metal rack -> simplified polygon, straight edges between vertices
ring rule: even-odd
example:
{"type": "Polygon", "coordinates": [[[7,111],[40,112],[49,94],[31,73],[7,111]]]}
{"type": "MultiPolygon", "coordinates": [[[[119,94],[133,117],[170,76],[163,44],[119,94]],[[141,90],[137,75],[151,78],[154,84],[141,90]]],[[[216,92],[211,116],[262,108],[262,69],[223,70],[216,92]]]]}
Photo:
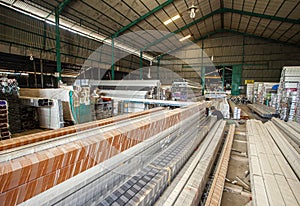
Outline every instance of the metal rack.
{"type": "Polygon", "coordinates": [[[172,82],[172,86],[171,90],[172,92],[172,96],[175,100],[184,101],[194,99],[202,95],[202,85],[201,87],[200,83],[194,82],[184,79],[177,79],[179,80],[175,80],[172,82]]]}
{"type": "Polygon", "coordinates": [[[280,84],[278,89],[277,98],[278,98],[276,108],[279,113],[280,111],[280,116],[282,120],[289,121],[293,121],[300,118],[296,116],[297,100],[299,99],[299,95],[298,84],[300,81],[300,66],[291,66],[289,67],[283,67],[282,74],[281,72],[280,84]]]}
{"type": "Polygon", "coordinates": [[[96,120],[98,120],[108,118],[113,116],[113,100],[111,99],[107,100],[100,98],[96,100],[95,107],[95,112],[96,120]]]}

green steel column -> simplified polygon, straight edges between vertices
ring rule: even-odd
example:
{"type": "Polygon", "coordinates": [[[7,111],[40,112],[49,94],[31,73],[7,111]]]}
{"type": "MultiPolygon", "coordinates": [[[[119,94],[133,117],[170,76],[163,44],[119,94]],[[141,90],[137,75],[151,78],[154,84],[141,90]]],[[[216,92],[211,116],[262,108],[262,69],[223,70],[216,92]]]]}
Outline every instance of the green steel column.
{"type": "Polygon", "coordinates": [[[245,35],[243,35],[243,40],[242,53],[242,64],[244,64],[245,48],[244,49],[245,41],[245,35]]]}
{"type": "Polygon", "coordinates": [[[142,81],[143,77],[143,52],[144,51],[140,50],[140,78],[142,81]]]}
{"type": "Polygon", "coordinates": [[[201,73],[202,87],[202,95],[204,95],[205,85],[205,67],[203,66],[203,62],[204,48],[204,42],[202,39],[202,46],[201,53],[202,51],[201,60],[201,73]]]}
{"type": "Polygon", "coordinates": [[[112,37],[112,42],[111,40],[112,44],[112,60],[111,71],[111,75],[113,81],[115,79],[114,64],[115,64],[114,59],[114,37],[112,37]]]}
{"type": "Polygon", "coordinates": [[[225,84],[224,86],[225,81],[224,83],[225,79],[225,66],[223,66],[222,77],[222,91],[224,91],[224,88],[225,84]]]}
{"type": "Polygon", "coordinates": [[[61,74],[62,70],[61,66],[61,62],[60,45],[60,38],[59,21],[59,11],[57,8],[55,11],[55,20],[56,42],[56,56],[57,66],[57,70],[59,77],[58,75],[58,80],[61,80],[61,74]]]}
{"type": "Polygon", "coordinates": [[[159,71],[160,67],[159,69],[160,65],[160,57],[158,57],[157,60],[157,77],[158,81],[160,77],[159,75],[159,71]]]}
{"type": "MultiPolygon", "coordinates": [[[[61,76],[62,70],[61,63],[60,42],[60,38],[59,21],[59,16],[61,12],[62,12],[65,7],[71,0],[63,0],[65,1],[61,2],[55,10],[55,22],[56,40],[56,56],[57,66],[57,70],[59,77],[58,75],[58,80],[61,80],[61,76]]],[[[51,13],[46,17],[47,19],[51,13]]]]}
{"type": "Polygon", "coordinates": [[[46,46],[46,40],[47,32],[46,34],[47,29],[47,25],[46,21],[44,21],[44,25],[43,36],[43,49],[45,52],[46,46]]]}

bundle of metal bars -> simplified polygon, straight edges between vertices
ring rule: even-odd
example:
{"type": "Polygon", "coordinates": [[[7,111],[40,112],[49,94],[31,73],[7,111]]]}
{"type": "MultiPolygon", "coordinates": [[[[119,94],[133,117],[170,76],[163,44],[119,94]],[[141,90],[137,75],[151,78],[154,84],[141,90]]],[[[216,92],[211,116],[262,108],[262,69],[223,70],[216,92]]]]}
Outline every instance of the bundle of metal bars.
{"type": "Polygon", "coordinates": [[[270,122],[265,123],[266,127],[270,134],[282,153],[285,157],[288,162],[295,172],[299,179],[300,179],[300,154],[288,141],[285,137],[285,135],[276,127],[274,123],[269,121],[270,122]]]}
{"type": "Polygon", "coordinates": [[[300,182],[289,164],[269,133],[265,125],[261,121],[253,120],[248,120],[246,125],[247,127],[247,131],[249,159],[250,175],[253,205],[261,205],[265,206],[272,205],[300,205],[300,182]]]}
{"type": "MultiPolygon", "coordinates": [[[[30,153],[24,156],[17,155],[16,158],[12,157],[7,161],[0,163],[0,178],[2,183],[0,186],[0,205],[14,205],[22,202],[86,170],[95,166],[104,161],[161,132],[183,121],[196,114],[201,115],[200,111],[204,112],[205,103],[196,103],[188,107],[165,111],[160,111],[153,114],[122,121],[121,123],[108,125],[105,128],[99,127],[97,122],[86,127],[95,128],[93,129],[66,135],[63,135],[58,138],[50,139],[57,134],[52,135],[50,130],[47,137],[52,141],[45,141],[43,145],[39,141],[39,151],[30,153]]],[[[35,143],[31,145],[26,145],[25,152],[35,143]]],[[[37,139],[43,139],[38,136],[37,139]]],[[[59,131],[61,133],[66,131],[59,131]]],[[[14,148],[17,150],[21,148],[14,148]]]]}
{"type": "MultiPolygon", "coordinates": [[[[300,146],[300,134],[299,129],[300,131],[300,126],[297,122],[296,124],[289,122],[288,123],[284,121],[277,118],[272,118],[271,120],[286,136],[290,141],[288,142],[291,142],[291,140],[297,145],[296,148],[299,148],[300,146]]],[[[291,144],[293,144],[292,142],[291,144]]]]}
{"type": "Polygon", "coordinates": [[[231,110],[233,114],[234,110],[235,112],[235,107],[239,108],[240,109],[241,109],[241,113],[240,118],[243,119],[247,120],[250,119],[248,114],[242,109],[234,103],[233,101],[229,100],[228,102],[231,110]]]}
{"type": "Polygon", "coordinates": [[[260,116],[264,118],[271,118],[277,115],[276,110],[273,108],[265,106],[267,105],[258,104],[254,103],[256,104],[248,104],[248,106],[249,108],[260,116]]]}
{"type": "MultiPolygon", "coordinates": [[[[41,205],[63,205],[67,204],[76,205],[123,205],[127,204],[136,205],[149,205],[153,204],[162,192],[171,182],[173,178],[193,152],[195,148],[208,132],[216,121],[216,117],[208,118],[204,118],[204,115],[195,114],[185,120],[137,145],[103,163],[98,165],[39,195],[23,203],[23,205],[30,205],[37,201],[41,205]]],[[[207,142],[200,145],[207,145],[200,151],[211,153],[211,150],[206,148],[209,142],[215,142],[212,138],[216,131],[221,130],[217,127],[221,125],[224,130],[225,123],[223,122],[214,127],[211,134],[204,140],[207,142]]],[[[214,159],[210,155],[209,153],[209,159],[214,159]]]]}
{"type": "Polygon", "coordinates": [[[205,139],[200,148],[196,157],[190,166],[166,201],[164,205],[176,205],[180,206],[185,205],[198,205],[210,173],[212,167],[221,143],[221,140],[223,136],[226,122],[224,121],[219,121],[211,130],[207,137],[205,139]]]}
{"type": "Polygon", "coordinates": [[[11,139],[10,140],[0,141],[0,151],[1,151],[17,147],[22,146],[33,143],[59,137],[66,135],[71,134],[78,132],[83,131],[101,126],[114,123],[120,121],[136,117],[153,113],[159,111],[163,110],[165,108],[160,107],[149,110],[145,110],[145,111],[128,114],[123,115],[110,118],[103,120],[95,121],[87,123],[77,125],[63,128],[55,130],[56,131],[51,131],[39,132],[41,133],[27,135],[11,139]]]}

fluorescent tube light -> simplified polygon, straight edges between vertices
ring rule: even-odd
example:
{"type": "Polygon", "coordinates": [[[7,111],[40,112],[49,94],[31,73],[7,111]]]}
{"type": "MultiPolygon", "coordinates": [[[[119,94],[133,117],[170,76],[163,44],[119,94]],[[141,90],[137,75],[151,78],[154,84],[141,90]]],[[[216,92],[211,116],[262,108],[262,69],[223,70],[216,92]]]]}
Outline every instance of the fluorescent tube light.
{"type": "Polygon", "coordinates": [[[181,38],[180,40],[179,38],[179,41],[183,41],[191,37],[191,34],[190,34],[186,36],[181,38]]]}
{"type": "Polygon", "coordinates": [[[180,16],[178,13],[177,15],[165,21],[164,24],[166,25],[172,22],[173,21],[174,21],[180,18],[180,16]]]}

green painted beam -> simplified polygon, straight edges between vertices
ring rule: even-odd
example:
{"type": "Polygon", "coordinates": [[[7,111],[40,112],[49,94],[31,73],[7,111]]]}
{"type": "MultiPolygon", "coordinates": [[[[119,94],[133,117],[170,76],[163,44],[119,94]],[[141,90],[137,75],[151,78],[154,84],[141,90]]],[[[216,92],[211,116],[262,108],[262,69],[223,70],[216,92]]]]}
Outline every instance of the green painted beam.
{"type": "Polygon", "coordinates": [[[204,47],[204,41],[202,41],[201,54],[201,77],[202,91],[202,95],[204,95],[205,89],[205,66],[204,68],[203,63],[204,47]]]}
{"type": "Polygon", "coordinates": [[[62,70],[61,61],[60,44],[60,35],[59,20],[59,16],[62,11],[65,7],[71,0],[63,0],[65,1],[61,2],[55,10],[55,28],[56,46],[56,53],[57,71],[59,75],[58,78],[59,82],[62,78],[61,77],[62,70]]]}
{"type": "Polygon", "coordinates": [[[65,7],[66,6],[68,6],[66,5],[72,1],[70,0],[65,0],[59,4],[57,8],[59,13],[60,14],[63,10],[65,7]]]}
{"type": "Polygon", "coordinates": [[[225,68],[223,65],[222,76],[222,91],[226,91],[224,90],[225,84],[225,68]]]}
{"type": "Polygon", "coordinates": [[[111,76],[113,81],[115,78],[115,72],[114,67],[115,63],[114,60],[115,62],[114,57],[115,57],[114,52],[115,44],[114,43],[114,39],[113,37],[111,41],[112,47],[112,52],[111,61],[112,59],[111,66],[111,76]]]}
{"type": "Polygon", "coordinates": [[[117,37],[117,36],[130,28],[135,25],[142,21],[151,15],[155,13],[173,2],[173,0],[167,0],[167,1],[160,5],[155,8],[147,13],[141,16],[137,19],[133,21],[127,25],[122,28],[112,35],[112,37],[117,37]]]}
{"type": "Polygon", "coordinates": [[[186,29],[211,17],[218,14],[230,13],[234,13],[244,15],[256,17],[284,22],[295,24],[300,24],[300,20],[279,17],[256,13],[227,8],[220,8],[188,24],[165,36],[161,38],[156,40],[157,41],[152,42],[145,46],[142,50],[146,51],[149,47],[153,46],[170,37],[186,29]]]}
{"type": "Polygon", "coordinates": [[[148,48],[157,44],[166,39],[167,39],[172,36],[184,30],[189,28],[190,27],[207,19],[217,14],[221,14],[223,11],[223,9],[218,9],[214,11],[200,18],[199,18],[192,22],[180,28],[173,32],[168,34],[161,38],[156,40],[157,41],[152,42],[148,44],[141,50],[146,51],[147,51],[148,48]]]}
{"type": "Polygon", "coordinates": [[[59,12],[57,8],[55,11],[55,31],[56,43],[55,47],[56,45],[56,61],[58,76],[59,74],[58,78],[59,82],[62,78],[61,77],[62,69],[61,62],[60,45],[60,36],[59,19],[59,12]]]}
{"type": "Polygon", "coordinates": [[[157,57],[157,77],[158,81],[160,77],[159,73],[160,67],[160,57],[157,57]]]}
{"type": "Polygon", "coordinates": [[[142,81],[143,77],[143,52],[141,49],[140,54],[140,78],[142,81]]]}
{"type": "Polygon", "coordinates": [[[300,20],[298,19],[292,19],[275,16],[267,15],[266,14],[262,14],[251,12],[239,10],[228,8],[224,8],[223,11],[223,13],[235,13],[237,14],[251,16],[261,18],[273,20],[283,22],[294,24],[300,24],[300,20]]]}

